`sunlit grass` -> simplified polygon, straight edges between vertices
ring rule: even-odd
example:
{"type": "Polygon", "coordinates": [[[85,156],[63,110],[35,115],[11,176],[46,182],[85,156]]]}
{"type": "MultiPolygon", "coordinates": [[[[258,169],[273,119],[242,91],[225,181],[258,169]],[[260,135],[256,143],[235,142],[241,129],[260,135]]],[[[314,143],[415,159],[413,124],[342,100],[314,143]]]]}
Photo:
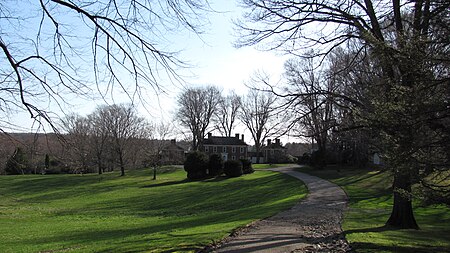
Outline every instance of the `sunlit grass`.
{"type": "Polygon", "coordinates": [[[287,166],[292,164],[252,164],[252,168],[257,169],[263,169],[274,168],[287,166]]]}
{"type": "Polygon", "coordinates": [[[157,180],[152,180],[152,171],[146,170],[129,171],[126,177],[119,177],[117,172],[100,175],[44,175],[0,176],[0,252],[52,252],[56,251],[81,252],[135,252],[194,251],[229,234],[235,228],[274,214],[293,205],[301,198],[305,196],[306,190],[300,181],[284,175],[265,171],[258,171],[252,174],[230,179],[220,178],[194,182],[186,180],[186,174],[182,169],[170,170],[159,174],[157,180]]]}
{"type": "Polygon", "coordinates": [[[417,200],[414,204],[414,211],[416,219],[421,229],[419,230],[397,230],[384,226],[391,212],[393,200],[391,187],[392,183],[392,175],[388,172],[376,171],[357,169],[339,169],[316,170],[309,168],[303,168],[300,170],[309,173],[331,181],[343,187],[350,199],[349,207],[346,212],[343,227],[346,237],[356,252],[450,252],[450,209],[444,205],[422,206],[417,200]]]}

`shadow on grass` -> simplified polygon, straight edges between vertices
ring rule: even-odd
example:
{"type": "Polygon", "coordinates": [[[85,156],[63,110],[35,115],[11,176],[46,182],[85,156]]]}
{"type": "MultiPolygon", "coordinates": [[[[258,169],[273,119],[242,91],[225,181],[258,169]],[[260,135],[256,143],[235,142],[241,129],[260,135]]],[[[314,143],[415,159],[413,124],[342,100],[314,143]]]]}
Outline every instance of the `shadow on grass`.
{"type": "Polygon", "coordinates": [[[182,180],[176,181],[170,181],[154,184],[142,186],[141,188],[150,188],[159,187],[175,185],[182,184],[186,183],[191,182],[188,178],[182,180]]]}
{"type": "Polygon", "coordinates": [[[379,175],[384,172],[379,170],[375,171],[370,169],[364,169],[344,168],[340,169],[334,168],[316,169],[311,167],[305,166],[300,166],[297,170],[301,172],[307,173],[327,180],[334,180],[339,179],[346,178],[346,180],[339,183],[339,185],[344,186],[354,184],[379,175]],[[376,172],[368,174],[367,172],[372,172],[376,172]]]}
{"type": "Polygon", "coordinates": [[[85,203],[81,202],[72,208],[68,207],[58,210],[55,214],[59,216],[68,216],[81,214],[88,215],[95,217],[100,213],[104,215],[115,215],[118,213],[125,213],[145,218],[153,216],[176,217],[191,215],[204,214],[205,210],[219,212],[227,212],[237,210],[242,210],[243,207],[250,208],[250,215],[259,215],[263,212],[268,211],[261,207],[266,204],[270,210],[278,205],[270,205],[270,203],[277,202],[281,200],[285,200],[278,204],[282,206],[288,202],[286,189],[292,188],[307,190],[299,181],[289,181],[289,183],[277,183],[273,185],[272,181],[288,179],[288,176],[283,174],[269,174],[265,176],[253,178],[251,176],[244,180],[240,178],[232,178],[220,177],[213,179],[201,181],[191,181],[186,179],[161,183],[157,186],[175,186],[177,187],[166,187],[160,190],[156,190],[156,186],[139,186],[129,194],[125,196],[118,195],[107,199],[99,199],[94,202],[85,203]]]}
{"type": "Polygon", "coordinates": [[[216,177],[210,178],[203,180],[199,181],[202,182],[219,182],[229,179],[229,177],[225,176],[218,176],[216,177]]]}
{"type": "Polygon", "coordinates": [[[186,178],[182,180],[176,181],[171,181],[154,184],[147,185],[140,187],[143,188],[150,188],[168,186],[182,184],[193,182],[209,183],[212,182],[220,182],[229,179],[228,177],[224,176],[217,176],[219,177],[214,177],[203,179],[194,180],[186,178]]]}
{"type": "MultiPolygon", "coordinates": [[[[148,179],[137,180],[124,177],[117,181],[113,176],[101,184],[96,184],[99,176],[83,177],[53,177],[53,181],[49,179],[34,183],[33,188],[39,190],[39,194],[27,199],[44,200],[43,208],[50,207],[51,212],[42,217],[50,223],[55,222],[55,228],[33,237],[20,238],[17,244],[33,247],[35,251],[46,250],[48,246],[58,248],[62,245],[87,247],[99,252],[141,252],[152,248],[168,252],[181,251],[192,248],[197,248],[199,242],[207,244],[212,238],[217,239],[227,230],[244,224],[251,220],[263,218],[290,207],[294,203],[292,191],[297,190],[296,198],[306,194],[306,190],[298,180],[285,180],[288,176],[275,173],[261,172],[261,174],[248,175],[243,178],[232,178],[220,177],[194,182],[183,178],[181,174],[171,177],[166,181],[151,186],[148,179]],[[50,200],[73,195],[75,191],[80,196],[90,196],[89,202],[80,197],[72,204],[55,208],[50,200]],[[62,186],[55,192],[50,183],[60,180],[65,182],[66,190],[62,186]],[[203,230],[203,226],[207,232],[200,239],[196,238],[196,231],[203,230]],[[98,196],[98,193],[115,189],[114,194],[98,196]],[[174,242],[174,231],[182,236],[174,242]],[[59,225],[67,220],[67,226],[60,230],[59,225]],[[157,189],[156,186],[177,186],[157,189]],[[83,226],[75,223],[78,218],[83,226]],[[54,222],[52,217],[59,217],[54,222]],[[278,183],[272,184],[275,179],[278,183]]],[[[25,186],[28,179],[15,185],[25,186]]],[[[28,190],[15,189],[21,195],[28,190]]]]}
{"type": "Polygon", "coordinates": [[[357,229],[346,230],[344,233],[346,235],[354,233],[365,233],[376,232],[393,231],[400,230],[400,229],[390,226],[389,226],[383,225],[385,226],[367,228],[357,229]]]}
{"type": "Polygon", "coordinates": [[[352,243],[351,246],[353,249],[357,249],[357,252],[381,252],[404,253],[412,253],[410,252],[419,253],[431,253],[429,252],[438,253],[446,253],[450,252],[450,248],[446,247],[424,246],[417,246],[413,247],[393,245],[381,245],[373,243],[363,242],[359,242],[357,243],[352,243]]]}
{"type": "Polygon", "coordinates": [[[226,217],[221,213],[213,213],[206,215],[198,215],[185,218],[179,217],[175,219],[166,218],[157,224],[148,225],[142,224],[141,227],[131,227],[115,228],[92,231],[93,230],[75,231],[71,231],[49,236],[43,236],[39,238],[25,239],[20,244],[35,245],[42,245],[54,243],[58,243],[66,245],[83,245],[88,248],[100,245],[101,249],[92,248],[96,252],[140,252],[155,249],[164,249],[165,246],[172,245],[173,248],[161,251],[164,252],[173,252],[182,250],[193,249],[198,250],[202,248],[198,243],[198,237],[204,238],[205,244],[212,239],[212,232],[198,233],[191,233],[180,235],[175,235],[171,232],[198,227],[216,225],[219,229],[225,224],[253,217],[247,214],[255,212],[251,210],[242,209],[228,212],[226,217]],[[143,241],[138,241],[143,237],[146,237],[143,241]],[[174,245],[174,238],[178,237],[175,239],[176,243],[174,245]]]}

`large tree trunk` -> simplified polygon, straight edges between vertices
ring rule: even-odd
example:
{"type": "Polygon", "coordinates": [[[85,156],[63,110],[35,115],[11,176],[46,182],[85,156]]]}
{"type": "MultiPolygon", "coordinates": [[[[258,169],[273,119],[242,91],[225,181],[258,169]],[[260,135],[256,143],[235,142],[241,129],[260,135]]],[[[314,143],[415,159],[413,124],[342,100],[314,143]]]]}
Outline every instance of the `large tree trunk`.
{"type": "Polygon", "coordinates": [[[121,169],[121,176],[125,176],[125,169],[123,159],[123,157],[121,153],[119,156],[120,167],[121,169]]]}
{"type": "Polygon", "coordinates": [[[415,219],[412,207],[411,190],[411,177],[409,173],[403,173],[396,171],[394,177],[393,189],[394,191],[394,202],[392,211],[390,217],[386,223],[386,225],[404,229],[419,229],[419,228],[415,219]]]}
{"type": "Polygon", "coordinates": [[[101,158],[97,157],[98,162],[97,160],[98,166],[98,174],[101,175],[102,173],[102,167],[101,158]]]}
{"type": "MultiPolygon", "coordinates": [[[[259,145],[255,145],[256,155],[256,164],[259,164],[260,162],[260,153],[261,147],[259,145]]],[[[266,161],[265,161],[266,163],[268,162],[266,161]]]]}

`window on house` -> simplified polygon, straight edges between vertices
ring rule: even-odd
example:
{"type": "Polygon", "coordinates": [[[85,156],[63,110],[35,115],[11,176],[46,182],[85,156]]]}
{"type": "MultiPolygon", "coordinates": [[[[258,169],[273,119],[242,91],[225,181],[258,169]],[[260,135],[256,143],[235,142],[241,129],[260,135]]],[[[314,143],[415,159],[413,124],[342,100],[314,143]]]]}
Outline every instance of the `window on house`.
{"type": "Polygon", "coordinates": [[[222,148],[222,152],[225,153],[227,152],[227,150],[225,146],[222,148]]]}
{"type": "Polygon", "coordinates": [[[270,150],[270,153],[273,154],[274,154],[274,150],[270,150]]]}
{"type": "Polygon", "coordinates": [[[236,153],[236,147],[232,147],[232,153],[236,153]]]}
{"type": "Polygon", "coordinates": [[[209,147],[207,146],[205,146],[205,152],[209,152],[209,147]]]}
{"type": "Polygon", "coordinates": [[[216,153],[217,153],[217,147],[215,145],[213,148],[213,152],[216,153]]]}
{"type": "Polygon", "coordinates": [[[244,159],[244,156],[240,156],[240,159],[244,159]]]}
{"type": "Polygon", "coordinates": [[[231,160],[236,160],[236,157],[234,156],[230,157],[233,159],[231,160]]]}
{"type": "Polygon", "coordinates": [[[244,153],[245,152],[245,148],[244,147],[240,147],[240,153],[244,153]]]}

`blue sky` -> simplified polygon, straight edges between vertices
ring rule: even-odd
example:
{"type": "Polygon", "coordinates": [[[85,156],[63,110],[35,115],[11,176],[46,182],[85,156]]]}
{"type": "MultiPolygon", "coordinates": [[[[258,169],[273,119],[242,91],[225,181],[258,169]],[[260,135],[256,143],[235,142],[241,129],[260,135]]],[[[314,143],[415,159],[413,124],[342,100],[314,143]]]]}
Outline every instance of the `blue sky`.
{"type": "MultiPolygon", "coordinates": [[[[222,88],[225,94],[231,90],[235,90],[237,94],[243,95],[247,93],[247,89],[244,84],[256,70],[263,70],[272,75],[274,79],[278,79],[283,71],[283,65],[287,57],[273,52],[263,52],[250,47],[236,49],[233,44],[236,38],[233,35],[234,26],[232,20],[242,17],[242,9],[237,6],[237,1],[212,1],[212,8],[217,12],[209,14],[210,25],[205,29],[205,33],[201,35],[201,39],[191,33],[185,34],[181,34],[175,38],[175,44],[178,48],[184,50],[181,54],[181,58],[187,60],[194,66],[190,71],[193,76],[185,79],[189,85],[215,85],[222,88]]],[[[176,87],[165,100],[169,102],[175,102],[175,98],[179,94],[180,90],[176,87]]],[[[173,110],[174,103],[170,103],[173,110]]]]}
{"type": "MultiPolygon", "coordinates": [[[[233,32],[234,27],[231,20],[241,18],[243,10],[238,7],[237,1],[222,0],[211,2],[211,6],[216,12],[207,13],[209,24],[204,27],[204,33],[199,36],[191,32],[182,32],[167,38],[170,42],[166,49],[173,51],[180,51],[180,58],[190,63],[193,68],[180,72],[185,78],[186,86],[195,85],[215,85],[222,88],[225,94],[231,90],[235,90],[238,95],[246,95],[247,89],[244,84],[255,71],[262,70],[272,75],[273,79],[277,81],[283,70],[283,64],[287,57],[278,55],[274,52],[262,52],[250,47],[237,49],[232,46],[234,41],[233,32]]],[[[183,88],[178,85],[173,85],[162,80],[163,84],[167,91],[166,95],[155,96],[150,90],[146,95],[148,104],[145,108],[140,105],[139,110],[140,115],[153,122],[161,121],[174,122],[173,114],[176,109],[176,98],[183,88]]],[[[62,109],[67,113],[72,112],[82,115],[86,115],[93,111],[97,105],[105,103],[103,101],[87,100],[69,96],[66,101],[71,102],[62,109]]],[[[10,118],[12,122],[23,127],[22,131],[33,130],[33,124],[26,113],[21,113],[10,118]]],[[[117,93],[114,97],[114,103],[128,102],[127,97],[117,93]]],[[[241,127],[236,130],[242,133],[245,130],[241,127]]],[[[57,107],[52,107],[51,110],[58,111],[57,107]]]]}

